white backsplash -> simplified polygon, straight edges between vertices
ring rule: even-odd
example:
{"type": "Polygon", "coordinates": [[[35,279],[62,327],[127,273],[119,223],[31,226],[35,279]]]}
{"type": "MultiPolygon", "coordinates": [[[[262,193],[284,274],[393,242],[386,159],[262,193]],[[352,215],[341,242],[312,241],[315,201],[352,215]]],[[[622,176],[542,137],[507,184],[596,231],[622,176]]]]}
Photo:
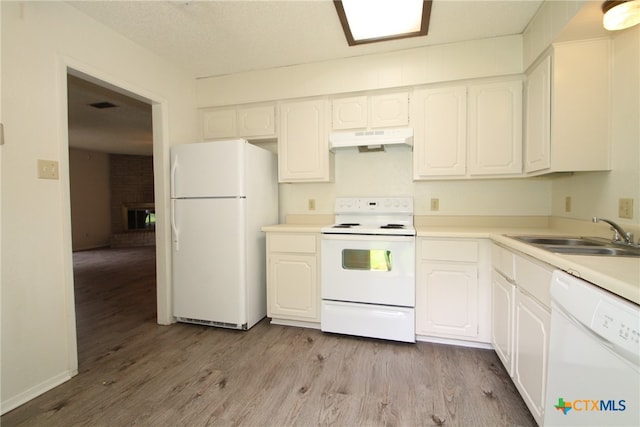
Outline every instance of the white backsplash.
{"type": "Polygon", "coordinates": [[[335,155],[335,183],[287,184],[280,184],[280,199],[281,217],[292,214],[332,214],[335,197],[374,196],[413,196],[416,215],[536,215],[551,216],[551,180],[542,178],[518,179],[430,181],[414,182],[412,176],[412,153],[410,149],[397,147],[384,152],[360,153],[355,150],[349,151],[338,151],[335,155]],[[439,211],[430,211],[430,198],[439,198],[439,211]],[[315,200],[316,209],[312,211],[308,210],[309,199],[315,200]]]}

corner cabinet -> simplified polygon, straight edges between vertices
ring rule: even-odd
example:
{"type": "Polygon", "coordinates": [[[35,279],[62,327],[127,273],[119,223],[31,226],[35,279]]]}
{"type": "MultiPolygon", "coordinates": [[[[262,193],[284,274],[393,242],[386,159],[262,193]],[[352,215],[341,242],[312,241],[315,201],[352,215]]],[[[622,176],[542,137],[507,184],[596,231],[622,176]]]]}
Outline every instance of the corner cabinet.
{"type": "Polygon", "coordinates": [[[411,102],[411,117],[414,130],[414,180],[441,179],[457,179],[483,177],[504,177],[521,176],[522,170],[522,80],[506,80],[457,86],[420,89],[414,91],[411,102]]]}
{"type": "Polygon", "coordinates": [[[328,98],[314,98],[310,99],[283,101],[279,103],[278,110],[279,121],[278,154],[278,168],[279,182],[328,182],[333,181],[333,154],[329,149],[329,128],[330,106],[328,98]]]}
{"type": "Polygon", "coordinates": [[[251,105],[223,108],[206,109],[201,112],[203,139],[206,140],[230,138],[263,139],[264,138],[275,138],[276,134],[275,121],[275,104],[268,104],[266,105],[251,105]]]}
{"type": "Polygon", "coordinates": [[[593,39],[587,40],[554,44],[549,53],[531,67],[527,74],[525,89],[525,173],[535,175],[556,172],[567,172],[605,170],[610,170],[610,90],[611,56],[609,39],[593,39]]]}
{"type": "Polygon", "coordinates": [[[547,365],[551,314],[550,309],[550,286],[553,269],[550,265],[545,264],[524,255],[494,244],[492,251],[493,274],[492,279],[492,324],[491,341],[495,350],[536,421],[542,426],[547,401],[546,392],[547,365]]]}
{"type": "Polygon", "coordinates": [[[416,334],[423,340],[432,340],[438,338],[486,343],[490,342],[490,286],[487,274],[489,261],[489,241],[482,239],[461,239],[417,238],[416,307],[416,334]]]}
{"type": "Polygon", "coordinates": [[[320,233],[287,233],[268,232],[266,237],[267,245],[267,316],[272,319],[272,323],[314,327],[319,328],[320,316],[320,294],[319,261],[320,233]]]}

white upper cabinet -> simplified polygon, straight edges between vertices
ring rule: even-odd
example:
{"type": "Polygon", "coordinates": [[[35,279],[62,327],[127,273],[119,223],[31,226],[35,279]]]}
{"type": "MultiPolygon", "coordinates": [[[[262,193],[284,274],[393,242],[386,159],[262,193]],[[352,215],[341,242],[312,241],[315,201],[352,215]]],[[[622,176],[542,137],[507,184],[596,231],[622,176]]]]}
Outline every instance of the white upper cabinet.
{"type": "Polygon", "coordinates": [[[528,71],[525,93],[525,128],[525,172],[531,175],[558,172],[605,170],[610,169],[610,59],[610,41],[605,38],[554,44],[550,53],[528,71]]]}
{"type": "Polygon", "coordinates": [[[213,139],[237,137],[237,116],[235,107],[228,109],[203,110],[201,116],[202,120],[203,140],[213,139]]]}
{"type": "Polygon", "coordinates": [[[312,98],[307,99],[284,101],[279,104],[278,166],[280,182],[328,182],[333,180],[333,155],[329,150],[329,101],[325,98],[312,98]]]}
{"type": "Polygon", "coordinates": [[[414,150],[413,154],[414,164],[414,179],[453,176],[465,176],[466,169],[466,86],[461,86],[430,89],[421,89],[414,91],[411,103],[411,120],[414,131],[414,150]]]}
{"type": "Polygon", "coordinates": [[[409,122],[409,100],[408,91],[400,92],[366,95],[353,96],[336,98],[332,99],[332,130],[338,130],[380,128],[407,126],[409,122]]]}
{"type": "Polygon", "coordinates": [[[411,104],[411,122],[414,129],[414,180],[472,178],[476,176],[520,176],[522,172],[522,83],[519,79],[488,83],[474,83],[464,86],[457,86],[419,89],[413,92],[411,104]]]}
{"type": "Polygon", "coordinates": [[[548,169],[550,165],[550,123],[551,115],[550,111],[551,105],[551,57],[549,56],[532,69],[527,76],[526,87],[526,125],[525,172],[530,172],[548,169]]]}
{"type": "Polygon", "coordinates": [[[242,106],[237,109],[237,123],[239,136],[252,137],[263,137],[275,136],[275,105],[267,105],[265,106],[256,106],[252,107],[242,106]]]}
{"type": "Polygon", "coordinates": [[[244,138],[248,139],[269,138],[274,138],[276,133],[275,124],[275,107],[272,103],[271,105],[243,106],[224,108],[206,109],[202,111],[201,115],[202,121],[203,139],[206,140],[228,138],[244,138]]]}
{"type": "Polygon", "coordinates": [[[367,128],[368,118],[368,97],[364,95],[333,99],[332,102],[332,130],[341,130],[363,128],[367,128]]]}
{"type": "Polygon", "coordinates": [[[468,95],[468,171],[470,175],[518,175],[522,173],[522,81],[514,81],[486,84],[470,85],[468,95]]]}

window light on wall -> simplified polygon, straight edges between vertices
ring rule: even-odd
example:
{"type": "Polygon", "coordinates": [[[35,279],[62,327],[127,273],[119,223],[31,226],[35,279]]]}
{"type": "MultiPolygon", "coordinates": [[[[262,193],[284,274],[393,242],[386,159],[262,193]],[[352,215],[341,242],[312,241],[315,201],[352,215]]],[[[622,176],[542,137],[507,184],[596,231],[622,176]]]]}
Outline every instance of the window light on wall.
{"type": "Polygon", "coordinates": [[[385,41],[404,38],[423,36],[427,34],[432,0],[334,0],[334,4],[345,34],[347,41],[350,46],[361,44],[385,41]]]}

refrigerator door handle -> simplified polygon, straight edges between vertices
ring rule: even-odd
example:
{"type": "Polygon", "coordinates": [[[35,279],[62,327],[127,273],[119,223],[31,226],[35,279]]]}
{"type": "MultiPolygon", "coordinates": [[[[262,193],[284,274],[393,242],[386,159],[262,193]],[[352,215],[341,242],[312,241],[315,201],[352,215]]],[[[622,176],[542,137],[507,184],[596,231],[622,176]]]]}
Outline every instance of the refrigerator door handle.
{"type": "Polygon", "coordinates": [[[175,214],[175,200],[171,198],[171,225],[173,236],[173,246],[175,250],[175,251],[179,251],[179,235],[178,230],[176,225],[175,214]]]}
{"type": "Polygon", "coordinates": [[[178,164],[178,160],[177,155],[174,155],[173,161],[171,166],[170,187],[170,197],[173,198],[175,197],[175,184],[176,172],[178,164]]]}

